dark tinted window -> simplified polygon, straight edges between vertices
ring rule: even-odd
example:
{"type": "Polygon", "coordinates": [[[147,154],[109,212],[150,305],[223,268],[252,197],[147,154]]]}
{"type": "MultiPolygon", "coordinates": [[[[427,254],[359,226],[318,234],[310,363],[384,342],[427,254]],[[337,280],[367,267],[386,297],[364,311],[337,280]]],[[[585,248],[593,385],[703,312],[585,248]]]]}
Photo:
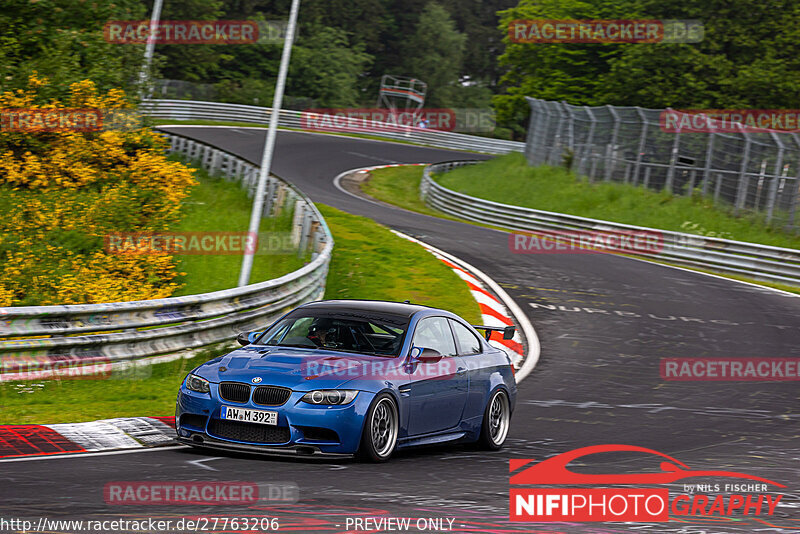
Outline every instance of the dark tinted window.
{"type": "Polygon", "coordinates": [[[344,352],[352,352],[391,356],[398,355],[406,331],[408,319],[384,314],[376,315],[358,311],[349,312],[342,310],[301,310],[292,313],[274,325],[257,340],[257,344],[315,349],[319,348],[344,352]]]}

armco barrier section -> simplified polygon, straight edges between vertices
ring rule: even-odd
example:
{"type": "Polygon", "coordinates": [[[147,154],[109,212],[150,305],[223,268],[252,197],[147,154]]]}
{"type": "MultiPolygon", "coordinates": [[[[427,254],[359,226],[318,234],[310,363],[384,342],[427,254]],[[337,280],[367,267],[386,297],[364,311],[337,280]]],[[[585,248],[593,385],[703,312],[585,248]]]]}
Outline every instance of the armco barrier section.
{"type": "MultiPolygon", "coordinates": [[[[294,210],[293,243],[304,257],[311,252],[311,261],[303,267],[279,278],[216,292],[163,299],[98,304],[0,308],[0,373],[15,373],[62,366],[124,361],[173,354],[234,339],[237,333],[262,328],[287,311],[303,303],[322,298],[334,241],[323,218],[312,202],[294,186],[276,177],[269,177],[263,215],[269,217],[287,209],[294,210]]],[[[257,167],[228,153],[183,137],[167,134],[172,150],[199,161],[213,172],[223,174],[227,179],[241,181],[252,196],[258,175],[257,167]]]]}
{"type": "MultiPolygon", "coordinates": [[[[270,121],[271,108],[237,104],[182,100],[150,100],[142,103],[139,109],[143,114],[154,118],[180,121],[203,120],[231,122],[247,122],[257,124],[266,124],[270,121]]],[[[367,132],[369,135],[399,141],[411,142],[441,148],[460,150],[467,150],[492,154],[500,154],[525,151],[525,143],[429,129],[411,127],[399,132],[397,126],[386,124],[386,129],[378,127],[367,132]]],[[[305,112],[293,110],[280,110],[279,126],[287,128],[305,129],[303,118],[305,112]]],[[[340,132],[334,129],[329,131],[340,132]]]]}
{"type": "Polygon", "coordinates": [[[455,167],[478,163],[475,161],[459,161],[432,165],[425,168],[420,188],[423,201],[430,206],[448,214],[474,221],[521,231],[573,232],[577,231],[642,232],[656,232],[662,236],[663,246],[657,254],[633,254],[641,257],[732,274],[748,276],[755,279],[800,286],[800,251],[796,250],[711,237],[640,227],[510,205],[473,197],[447,189],[432,179],[432,174],[451,171],[455,167]]]}

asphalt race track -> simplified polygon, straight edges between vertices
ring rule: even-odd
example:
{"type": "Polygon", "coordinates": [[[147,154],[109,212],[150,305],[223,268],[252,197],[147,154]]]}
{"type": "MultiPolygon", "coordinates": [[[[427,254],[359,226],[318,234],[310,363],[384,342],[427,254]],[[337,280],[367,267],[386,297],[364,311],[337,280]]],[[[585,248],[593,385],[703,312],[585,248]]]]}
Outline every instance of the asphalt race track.
{"type": "MultiPolygon", "coordinates": [[[[477,155],[391,143],[286,131],[279,133],[273,172],[297,185],[315,201],[359,214],[428,242],[475,265],[502,285],[531,319],[542,343],[540,364],[522,384],[506,449],[489,454],[466,447],[445,447],[399,454],[386,465],[287,459],[269,459],[172,449],[137,453],[0,463],[0,510],[2,517],[101,519],[125,517],[278,516],[282,531],[345,532],[347,517],[381,516],[454,519],[453,532],[754,532],[800,531],[800,382],[666,382],[659,377],[661,357],[800,357],[800,298],[708,276],[615,256],[596,254],[511,254],[506,233],[416,214],[355,198],[333,187],[333,178],[345,170],[373,165],[475,159],[477,155]],[[660,524],[588,523],[508,523],[509,458],[541,459],[580,447],[615,443],[643,446],[663,452],[696,469],[738,471],[774,480],[787,486],[774,517],[711,521],[691,516],[660,524]],[[297,483],[301,501],[293,505],[180,507],[114,506],[104,504],[103,486],[110,481],[230,480],[297,483]]],[[[171,127],[165,128],[223,148],[258,164],[266,129],[171,127]]],[[[651,471],[659,467],[643,457],[610,455],[577,470],[600,473],[651,471]]],[[[683,484],[673,483],[671,493],[683,493],[683,484]]]]}

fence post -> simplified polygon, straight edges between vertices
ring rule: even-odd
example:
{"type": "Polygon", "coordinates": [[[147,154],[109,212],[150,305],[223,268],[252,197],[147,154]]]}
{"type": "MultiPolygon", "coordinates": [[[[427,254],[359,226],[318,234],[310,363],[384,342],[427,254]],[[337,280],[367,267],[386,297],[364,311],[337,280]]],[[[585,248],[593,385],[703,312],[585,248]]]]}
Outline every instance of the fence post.
{"type": "Polygon", "coordinates": [[[703,176],[702,195],[705,197],[707,194],[710,179],[712,163],[713,159],[714,141],[715,132],[711,131],[709,137],[706,153],[706,158],[704,172],[703,176]]]}
{"type": "MultiPolygon", "coordinates": [[[[590,120],[590,126],[589,131],[579,167],[578,175],[585,173],[585,164],[588,158],[594,154],[593,139],[597,119],[592,112],[590,107],[584,105],[584,108],[590,120]]],[[[594,178],[589,174],[590,180],[594,178]]]]}
{"type": "MultiPolygon", "coordinates": [[[[680,129],[675,134],[675,136],[671,153],[670,161],[666,179],[664,187],[670,194],[674,194],[673,188],[674,184],[674,179],[675,167],[677,163],[680,139],[680,129]]],[[[671,107],[666,110],[672,111],[671,107]]]]}
{"type": "Polygon", "coordinates": [[[562,105],[567,114],[568,118],[568,148],[572,153],[574,155],[574,116],[570,106],[566,101],[562,101],[562,105]]]}
{"type": "Polygon", "coordinates": [[[554,165],[558,165],[558,159],[561,152],[560,149],[562,145],[562,141],[561,140],[563,127],[565,123],[563,117],[564,113],[562,111],[560,103],[556,102],[550,103],[554,106],[557,114],[557,120],[556,133],[553,141],[553,145],[545,162],[554,165]]]}
{"type": "Polygon", "coordinates": [[[749,185],[749,178],[747,175],[747,165],[749,161],[749,157],[751,146],[751,140],[747,132],[742,130],[741,132],[745,139],[745,148],[740,168],[738,188],[734,208],[734,215],[738,215],[739,210],[745,207],[747,190],[749,185]]]}
{"type": "Polygon", "coordinates": [[[772,138],[779,147],[773,174],[773,179],[770,185],[768,194],[766,211],[767,210],[765,223],[769,225],[772,219],[776,202],[778,190],[778,183],[779,183],[782,170],[785,146],[776,132],[770,131],[772,138]]]}
{"type": "Polygon", "coordinates": [[[525,147],[525,155],[529,165],[533,165],[532,156],[533,145],[536,127],[534,122],[539,120],[540,114],[535,112],[534,107],[535,102],[532,98],[527,98],[528,106],[529,104],[530,112],[525,147]]]}
{"type": "Polygon", "coordinates": [[[611,105],[606,105],[614,120],[614,124],[611,141],[607,146],[606,152],[605,173],[604,181],[609,181],[613,170],[612,157],[612,151],[615,150],[616,146],[620,122],[619,116],[616,111],[611,105]]]}
{"type": "Polygon", "coordinates": [[[544,101],[540,101],[541,109],[543,114],[542,125],[540,132],[540,136],[541,142],[536,143],[536,160],[538,165],[546,164],[547,144],[547,131],[549,127],[550,119],[551,114],[548,107],[544,101]]]}
{"type": "MultiPolygon", "coordinates": [[[[794,220],[798,202],[798,198],[800,183],[800,161],[798,161],[798,168],[794,182],[792,184],[788,179],[786,184],[791,183],[791,188],[789,204],[789,208],[785,230],[791,230],[794,226],[794,220]]],[[[791,133],[796,145],[800,146],[800,137],[795,133],[791,133]]]]}
{"type": "Polygon", "coordinates": [[[643,157],[646,146],[646,142],[649,124],[645,115],[641,108],[637,106],[636,110],[642,122],[642,129],[640,133],[640,139],[637,151],[635,166],[632,179],[632,182],[634,186],[638,184],[638,178],[643,157]]]}

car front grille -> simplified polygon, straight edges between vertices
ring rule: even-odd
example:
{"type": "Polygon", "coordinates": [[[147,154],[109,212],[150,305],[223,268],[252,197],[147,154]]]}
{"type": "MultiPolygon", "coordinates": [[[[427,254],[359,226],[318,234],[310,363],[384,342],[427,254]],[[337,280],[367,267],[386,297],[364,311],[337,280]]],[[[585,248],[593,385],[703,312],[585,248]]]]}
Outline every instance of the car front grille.
{"type": "Polygon", "coordinates": [[[253,402],[256,404],[268,406],[279,406],[285,403],[289,398],[291,394],[291,390],[286,388],[274,386],[258,386],[253,393],[253,402]]]}
{"type": "Polygon", "coordinates": [[[279,444],[288,442],[290,439],[290,431],[289,427],[283,427],[250,423],[243,422],[212,419],[208,429],[209,434],[226,439],[254,443],[266,443],[279,444]]]}
{"type": "Polygon", "coordinates": [[[247,384],[235,382],[221,382],[219,389],[220,397],[226,401],[242,403],[246,403],[250,397],[250,386],[247,384]]]}

